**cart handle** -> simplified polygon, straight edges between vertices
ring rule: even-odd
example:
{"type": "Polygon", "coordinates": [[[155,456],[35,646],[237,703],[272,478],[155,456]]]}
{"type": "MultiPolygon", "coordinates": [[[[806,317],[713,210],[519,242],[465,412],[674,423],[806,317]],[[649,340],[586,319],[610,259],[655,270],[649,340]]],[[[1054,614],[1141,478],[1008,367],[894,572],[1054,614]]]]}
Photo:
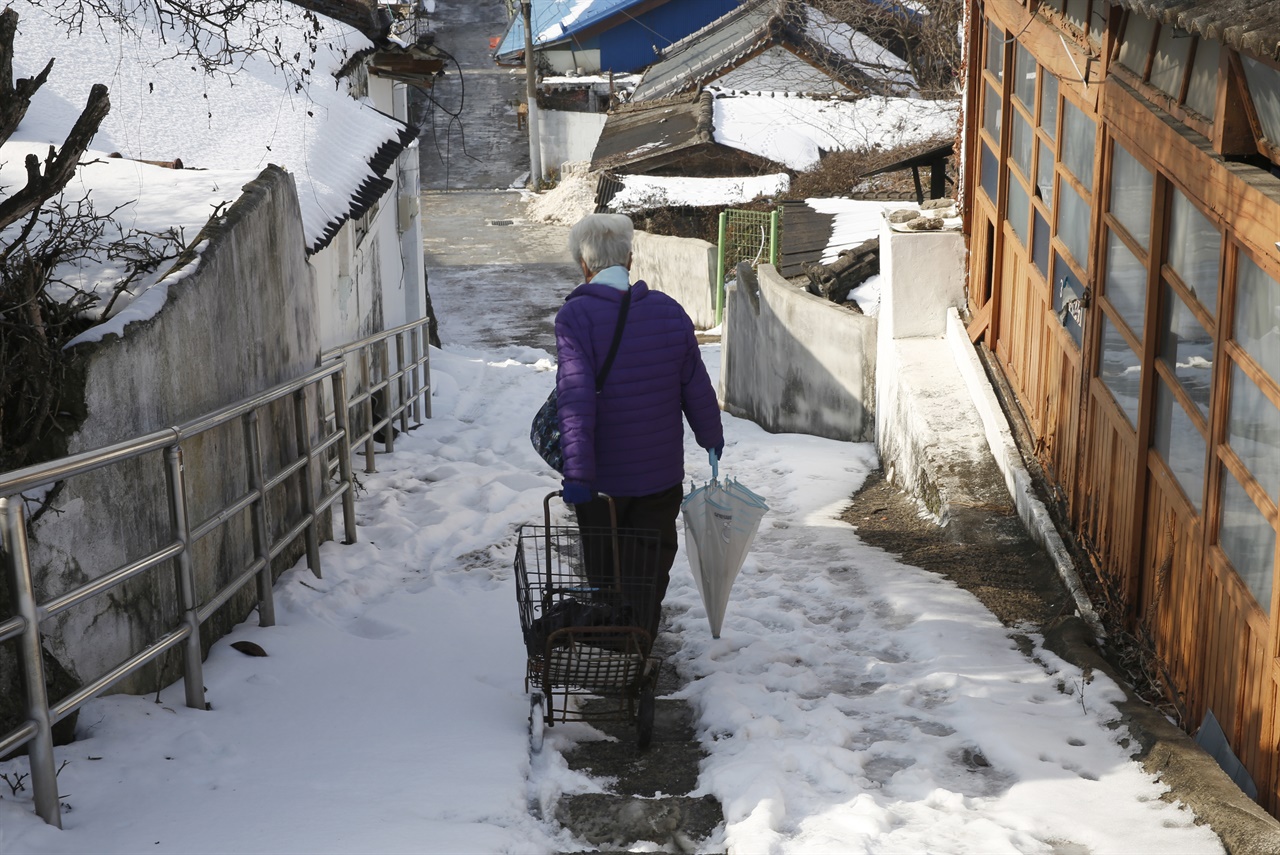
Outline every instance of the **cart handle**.
{"type": "MultiPolygon", "coordinates": [[[[616,503],[612,496],[604,493],[597,493],[598,497],[606,500],[610,511],[611,535],[614,566],[615,585],[619,591],[622,587],[620,549],[618,538],[618,529],[616,503]]],[[[558,490],[547,494],[544,498],[545,556],[545,567],[552,567],[551,526],[551,518],[550,505],[552,498],[559,497],[563,500],[563,490],[558,490]]]]}

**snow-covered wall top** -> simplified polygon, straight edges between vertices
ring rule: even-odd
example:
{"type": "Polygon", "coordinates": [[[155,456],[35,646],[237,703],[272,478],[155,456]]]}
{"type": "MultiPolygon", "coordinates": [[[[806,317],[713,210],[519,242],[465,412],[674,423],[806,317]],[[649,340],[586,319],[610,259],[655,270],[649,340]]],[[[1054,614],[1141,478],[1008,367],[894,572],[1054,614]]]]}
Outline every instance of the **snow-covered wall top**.
{"type": "MultiPolygon", "coordinates": [[[[136,38],[108,24],[71,35],[42,8],[25,0],[12,0],[20,19],[15,45],[15,77],[34,77],[52,56],[56,60],[47,82],[37,93],[13,142],[60,144],[75,121],[94,83],[104,83],[110,90],[111,108],[86,159],[115,152],[134,159],[165,161],[180,159],[186,169],[243,170],[253,174],[272,163],[289,171],[297,183],[307,246],[316,246],[330,224],[347,216],[355,192],[371,175],[369,161],[383,144],[400,139],[405,126],[375,110],[369,101],[351,99],[345,82],[333,76],[357,52],[373,47],[367,38],[352,28],[319,15],[305,20],[303,9],[281,2],[279,19],[256,37],[264,43],[280,39],[279,55],[301,59],[288,70],[261,54],[246,56],[241,66],[227,73],[205,74],[186,58],[175,55],[182,36],[146,17],[148,6],[140,6],[136,38]],[[314,26],[319,28],[311,42],[304,37],[314,26]]],[[[240,186],[224,186],[210,178],[226,201],[238,197],[240,186]]],[[[248,41],[247,25],[231,28],[231,39],[248,41]]],[[[136,192],[145,205],[152,187],[141,179],[136,192]]],[[[4,147],[0,159],[19,162],[4,147]]],[[[85,171],[83,181],[92,182],[94,173],[85,171]]]]}

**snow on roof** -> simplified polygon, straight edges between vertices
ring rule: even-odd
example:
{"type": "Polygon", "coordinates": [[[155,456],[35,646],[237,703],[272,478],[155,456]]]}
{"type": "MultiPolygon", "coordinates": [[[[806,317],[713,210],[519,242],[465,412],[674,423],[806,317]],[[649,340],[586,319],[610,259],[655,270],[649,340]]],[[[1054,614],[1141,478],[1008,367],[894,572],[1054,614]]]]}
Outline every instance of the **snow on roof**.
{"type": "Polygon", "coordinates": [[[828,17],[821,10],[806,5],[805,30],[808,37],[854,63],[868,76],[904,87],[912,91],[916,90],[916,81],[907,62],[863,32],[846,23],[828,17]]]}
{"type": "MultiPolygon", "coordinates": [[[[93,82],[104,82],[110,89],[111,108],[85,159],[116,151],[130,158],[168,161],[179,157],[187,169],[259,171],[270,163],[288,170],[296,180],[307,246],[317,250],[349,214],[360,189],[382,177],[370,164],[390,141],[402,145],[406,125],[347,95],[347,84],[332,77],[355,53],[372,48],[370,40],[349,26],[319,16],[317,49],[313,55],[302,35],[310,28],[300,7],[282,3],[280,20],[264,40],[282,39],[281,55],[311,56],[316,62],[305,84],[259,55],[248,56],[241,67],[226,74],[207,75],[173,53],[176,36],[149,19],[136,21],[142,35],[135,39],[109,27],[70,36],[39,6],[25,0],[13,0],[21,19],[15,45],[15,77],[32,76],[53,56],[57,59],[45,85],[38,91],[12,142],[60,144],[75,120],[93,82]]],[[[140,178],[137,190],[139,212],[151,203],[150,178],[140,178]]],[[[218,186],[224,200],[237,198],[242,182],[218,186]]],[[[85,171],[86,181],[97,173],[85,171]]]]}
{"type": "Polygon", "coordinates": [[[746,203],[762,197],[777,196],[790,188],[790,178],[785,172],[771,175],[748,177],[705,178],[677,176],[617,175],[623,186],[609,202],[609,211],[627,213],[669,206],[719,207],[746,203]]]}
{"type": "Polygon", "coordinates": [[[868,149],[888,149],[954,135],[959,113],[959,103],[953,100],[941,101],[873,96],[855,100],[807,98],[784,93],[756,94],[715,91],[713,120],[715,141],[768,159],[800,172],[817,165],[822,151],[852,151],[868,149]]]}

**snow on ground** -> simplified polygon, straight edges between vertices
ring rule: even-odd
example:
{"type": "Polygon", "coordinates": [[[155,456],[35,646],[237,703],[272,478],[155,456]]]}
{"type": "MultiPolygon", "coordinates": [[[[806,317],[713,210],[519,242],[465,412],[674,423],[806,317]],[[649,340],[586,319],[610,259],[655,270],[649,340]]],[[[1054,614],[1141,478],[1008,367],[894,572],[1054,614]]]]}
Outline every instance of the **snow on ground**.
{"type": "MultiPolygon", "coordinates": [[[[432,356],[434,419],[401,438],[363,483],[357,503],[358,544],[325,543],[322,579],[300,566],[283,575],[276,588],[278,626],[262,629],[251,619],[213,647],[205,669],[211,712],[186,709],[180,685],[143,697],[113,696],[92,701],[80,712],[78,742],[57,749],[66,830],[48,828],[32,814],[29,792],[0,794],[0,851],[7,853],[409,852],[545,853],[583,848],[529,812],[565,793],[601,791],[607,784],[568,770],[558,748],[601,735],[585,723],[548,730],[548,750],[530,759],[523,661],[512,570],[519,525],[540,521],[542,497],[558,485],[527,442],[528,421],[553,383],[552,359],[542,350],[514,346],[483,351],[449,342],[432,356]],[[261,645],[268,657],[247,657],[229,646],[240,639],[261,645]]],[[[1089,680],[1032,639],[1034,658],[1024,657],[1007,631],[968,592],[861,543],[837,515],[876,463],[873,446],[770,433],[727,414],[724,472],[764,495],[771,507],[732,595],[720,640],[713,640],[684,554],[676,562],[668,604],[681,645],[674,662],[691,681],[681,693],[692,703],[706,750],[699,790],[722,800],[728,824],[707,850],[737,853],[1158,853],[1221,853],[1216,836],[1161,796],[1165,788],[1127,757],[1114,705],[1122,693],[1102,675],[1089,680]]],[[[707,478],[706,455],[689,440],[685,462],[691,481],[707,478]]],[[[0,764],[11,780],[26,769],[25,758],[0,764]]],[[[718,375],[719,346],[703,348],[713,377],[718,375]]],[[[460,322],[452,334],[464,342],[470,330],[460,322]]]]}
{"type": "Polygon", "coordinates": [[[820,152],[871,149],[891,149],[942,137],[951,138],[955,133],[959,107],[958,101],[931,101],[907,98],[868,97],[856,100],[822,99],[776,93],[747,94],[717,91],[714,101],[714,137],[717,142],[752,153],[800,171],[810,169],[819,162],[820,152]]]}

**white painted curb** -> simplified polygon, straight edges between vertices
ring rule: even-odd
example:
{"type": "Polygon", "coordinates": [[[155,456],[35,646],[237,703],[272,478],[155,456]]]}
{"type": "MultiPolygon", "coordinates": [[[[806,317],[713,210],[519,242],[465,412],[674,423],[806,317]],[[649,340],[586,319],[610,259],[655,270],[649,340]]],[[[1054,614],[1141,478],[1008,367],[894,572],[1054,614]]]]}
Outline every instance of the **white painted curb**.
{"type": "Polygon", "coordinates": [[[1054,525],[1047,509],[1034,493],[1030,474],[1025,467],[1007,420],[968,336],[957,309],[948,308],[946,336],[958,368],[983,423],[988,444],[1021,519],[1034,539],[1045,549],[1074,600],[1080,617],[1087,622],[1098,638],[1106,638],[1106,633],[1077,573],[1073,562],[1054,525]]]}

